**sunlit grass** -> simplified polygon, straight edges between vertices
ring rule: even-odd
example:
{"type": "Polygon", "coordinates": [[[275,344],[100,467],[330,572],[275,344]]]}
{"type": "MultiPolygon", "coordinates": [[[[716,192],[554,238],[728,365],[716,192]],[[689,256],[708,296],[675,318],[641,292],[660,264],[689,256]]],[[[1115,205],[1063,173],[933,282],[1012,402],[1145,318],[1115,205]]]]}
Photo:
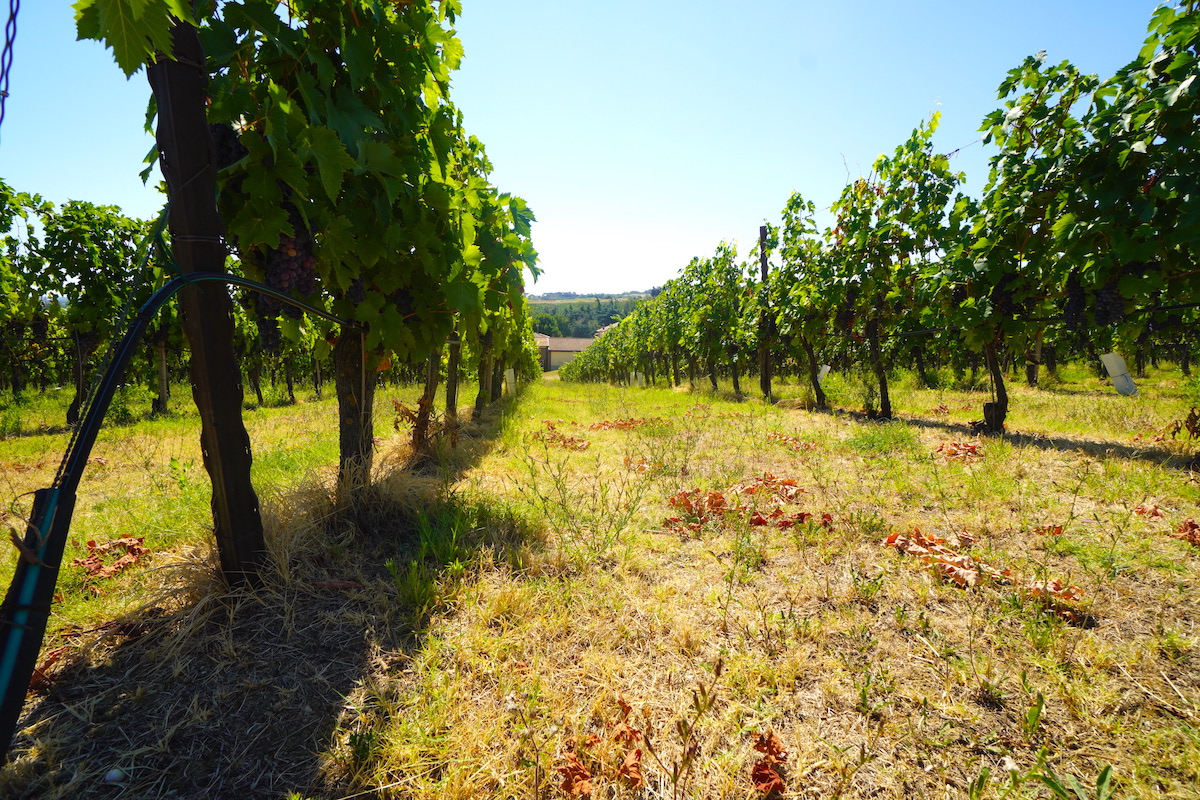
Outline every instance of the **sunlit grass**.
{"type": "MultiPolygon", "coordinates": [[[[336,436],[331,400],[247,412],[275,564],[255,612],[204,612],[235,607],[178,565],[212,564],[205,553],[207,491],[190,422],[169,419],[110,429],[80,521],[80,534],[108,537],[155,530],[149,570],[107,582],[100,601],[64,569],[62,617],[50,644],[81,642],[67,627],[100,626],[122,611],[141,613],[158,574],[186,588],[169,613],[185,617],[139,648],[158,666],[140,677],[155,693],[153,720],[120,744],[109,700],[69,706],[118,744],[77,743],[64,714],[40,718],[40,750],[26,743],[0,784],[45,796],[101,796],[101,775],[128,752],[144,763],[170,763],[147,752],[176,723],[202,743],[216,731],[182,708],[274,697],[287,680],[257,685],[236,665],[259,647],[297,664],[334,664],[314,719],[313,763],[287,787],[303,797],[461,798],[559,796],[568,752],[590,771],[596,797],[755,797],[750,778],[758,735],[773,729],[788,750],[785,797],[970,797],[1049,797],[1034,775],[1048,767],[1088,784],[1109,764],[1121,797],[1188,797],[1200,792],[1197,679],[1200,550],[1169,536],[1196,509],[1200,488],[1185,464],[1191,442],[1155,439],[1189,407],[1178,375],[1152,372],[1140,398],[1123,398],[1072,366],[1050,390],[1011,386],[1010,436],[980,437],[967,424],[981,417],[986,392],[923,388],[901,375],[892,393],[899,419],[880,423],[861,417],[853,378],[829,376],[834,411],[818,413],[687,389],[537,383],[489,416],[459,452],[403,470],[404,430],[392,430],[386,397],[380,400],[381,455],[396,454],[379,476],[375,505],[326,518],[336,436]],[[942,538],[953,553],[1008,574],[965,588],[921,557],[884,544],[887,536],[942,538]],[[221,665],[230,685],[187,693],[171,680],[197,663],[221,665]],[[717,492],[730,509],[688,527],[676,497],[717,492]],[[238,620],[257,615],[284,635],[237,641],[238,620]],[[645,785],[636,789],[617,770],[639,748],[645,785]],[[1030,587],[1075,587],[1075,599],[1049,602],[1030,587]],[[761,486],[794,480],[795,494],[777,504],[761,486]],[[332,578],[359,585],[332,595],[313,588],[332,578]],[[697,687],[712,687],[714,703],[696,712],[697,687]],[[671,776],[695,744],[688,777],[671,776]],[[639,731],[643,739],[617,739],[620,722],[639,731]],[[64,790],[67,772],[90,779],[64,790]]],[[[5,439],[4,465],[51,452],[61,439],[50,435],[5,439]]],[[[94,676],[148,662],[101,641],[89,651],[94,676]]],[[[254,718],[232,715],[219,730],[263,741],[254,718]]],[[[7,471],[7,485],[36,487],[47,473],[7,471]]],[[[803,388],[792,379],[780,389],[786,402],[803,388]]],[[[280,725],[302,702],[286,695],[280,725]]],[[[156,786],[140,772],[131,788],[156,786]]]]}

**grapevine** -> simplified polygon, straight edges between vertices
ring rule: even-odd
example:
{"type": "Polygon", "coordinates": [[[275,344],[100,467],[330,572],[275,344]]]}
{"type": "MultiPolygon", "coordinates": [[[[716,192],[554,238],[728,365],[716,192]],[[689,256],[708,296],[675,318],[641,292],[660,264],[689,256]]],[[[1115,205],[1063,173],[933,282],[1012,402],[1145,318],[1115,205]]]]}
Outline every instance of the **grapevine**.
{"type": "Polygon", "coordinates": [[[226,169],[244,158],[249,152],[241,143],[236,132],[230,124],[210,124],[210,133],[213,138],[215,162],[218,169],[226,169]]]}
{"type": "Polygon", "coordinates": [[[1096,292],[1094,307],[1095,322],[1097,326],[1104,327],[1120,323],[1124,318],[1124,302],[1114,283],[1106,286],[1096,292]]]}

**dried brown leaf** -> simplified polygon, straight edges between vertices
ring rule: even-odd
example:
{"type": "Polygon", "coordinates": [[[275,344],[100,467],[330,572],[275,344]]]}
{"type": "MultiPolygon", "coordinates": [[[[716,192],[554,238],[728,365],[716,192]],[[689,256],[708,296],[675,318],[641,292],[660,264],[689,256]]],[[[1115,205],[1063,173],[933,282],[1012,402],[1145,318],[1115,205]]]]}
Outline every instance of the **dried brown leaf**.
{"type": "Polygon", "coordinates": [[[641,761],[642,753],[642,749],[633,749],[628,752],[625,757],[621,766],[617,772],[617,777],[623,779],[628,782],[630,788],[639,788],[644,785],[644,779],[642,773],[642,766],[641,761]]]}
{"type": "Polygon", "coordinates": [[[591,772],[578,759],[575,753],[567,752],[564,756],[566,763],[555,770],[564,778],[561,786],[562,790],[570,796],[590,796],[594,790],[591,781],[591,772]]]}
{"type": "Polygon", "coordinates": [[[771,728],[758,736],[753,746],[755,750],[765,755],[768,762],[773,764],[787,762],[787,752],[778,736],[771,728]]]}
{"type": "Polygon", "coordinates": [[[787,788],[782,778],[767,759],[763,759],[754,764],[751,774],[751,782],[756,790],[766,795],[785,792],[787,788]]]}

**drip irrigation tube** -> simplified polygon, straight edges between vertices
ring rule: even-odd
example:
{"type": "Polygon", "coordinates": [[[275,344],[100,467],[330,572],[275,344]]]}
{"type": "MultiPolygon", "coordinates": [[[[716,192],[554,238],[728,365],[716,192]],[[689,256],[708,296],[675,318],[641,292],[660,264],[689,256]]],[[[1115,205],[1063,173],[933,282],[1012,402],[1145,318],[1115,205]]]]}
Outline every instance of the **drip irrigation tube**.
{"type": "Polygon", "coordinates": [[[200,282],[222,282],[250,288],[328,320],[360,329],[361,324],[334,316],[254,281],[223,273],[198,272],[176,277],[152,295],[140,308],[131,326],[113,350],[111,358],[80,425],[65,454],[52,486],[35,491],[31,515],[23,542],[13,532],[12,537],[20,555],[9,590],[0,609],[0,740],[6,749],[11,746],[43,640],[75,504],[77,488],[110,403],[136,347],[156,313],[182,288],[200,282]]]}

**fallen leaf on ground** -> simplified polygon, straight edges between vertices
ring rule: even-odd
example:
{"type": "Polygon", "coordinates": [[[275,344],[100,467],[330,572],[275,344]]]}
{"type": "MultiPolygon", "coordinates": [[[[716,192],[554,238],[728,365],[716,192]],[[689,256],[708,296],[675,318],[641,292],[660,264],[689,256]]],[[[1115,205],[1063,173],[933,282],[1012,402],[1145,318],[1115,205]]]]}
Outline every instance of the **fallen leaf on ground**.
{"type": "Polygon", "coordinates": [[[580,452],[586,450],[590,445],[589,441],[575,437],[563,435],[555,430],[551,429],[546,432],[534,433],[532,437],[534,440],[541,441],[549,445],[562,447],[565,449],[580,452]]]}
{"type": "Polygon", "coordinates": [[[578,759],[575,753],[569,752],[564,755],[566,763],[555,770],[564,778],[561,787],[569,796],[590,796],[593,791],[593,787],[591,783],[591,772],[578,759]]]}
{"type": "Polygon", "coordinates": [[[813,442],[800,440],[796,437],[776,432],[774,432],[767,435],[767,441],[773,441],[783,443],[789,446],[792,450],[798,452],[816,450],[817,444],[813,442]]]}
{"type": "Polygon", "coordinates": [[[764,754],[771,763],[781,763],[787,761],[787,752],[784,748],[781,741],[772,729],[768,729],[758,737],[753,746],[755,750],[764,754]]]}
{"type": "Polygon", "coordinates": [[[641,749],[634,749],[627,753],[621,766],[617,772],[617,776],[626,780],[629,784],[631,788],[640,788],[644,783],[644,781],[641,769],[641,761],[642,753],[641,749]]]}
{"type": "Polygon", "coordinates": [[[144,537],[125,537],[100,543],[90,539],[86,544],[90,555],[72,560],[72,565],[83,568],[89,579],[103,579],[110,578],[137,562],[141,556],[148,554],[150,550],[144,546],[144,537]],[[105,563],[104,556],[115,551],[122,549],[126,552],[110,564],[105,563]]]}
{"type": "Polygon", "coordinates": [[[1083,593],[1078,587],[1065,585],[1059,579],[1042,581],[1032,581],[1024,587],[1032,597],[1048,597],[1063,601],[1072,602],[1082,599],[1083,593]]]}
{"type": "Polygon", "coordinates": [[[606,420],[589,425],[589,429],[594,430],[627,430],[662,421],[656,418],[627,418],[629,419],[606,420]]]}
{"type": "Polygon", "coordinates": [[[1187,542],[1193,546],[1200,547],[1200,523],[1189,517],[1177,527],[1177,532],[1169,535],[1174,538],[1187,542]]]}
{"type": "Polygon", "coordinates": [[[754,764],[751,774],[751,781],[756,790],[766,795],[785,792],[787,788],[782,778],[767,760],[763,759],[754,764]]]}
{"type": "Polygon", "coordinates": [[[966,462],[982,458],[982,455],[977,444],[953,441],[948,441],[939,446],[935,452],[941,453],[946,460],[957,460],[966,462]]]}
{"type": "Polygon", "coordinates": [[[48,651],[41,662],[36,666],[29,682],[29,689],[35,691],[42,689],[52,682],[47,674],[47,672],[54,664],[58,662],[68,649],[65,645],[48,651]]]}
{"type": "Polygon", "coordinates": [[[613,729],[611,736],[616,741],[631,745],[636,743],[640,740],[642,735],[640,730],[629,725],[626,721],[620,721],[613,729]]]}
{"type": "Polygon", "coordinates": [[[1009,570],[999,570],[983,562],[957,552],[948,546],[945,538],[935,535],[924,535],[918,528],[914,528],[911,534],[901,534],[894,531],[885,541],[886,545],[893,546],[902,552],[923,558],[929,564],[942,576],[952,581],[961,587],[968,588],[975,586],[981,576],[1000,582],[1006,582],[1011,576],[1009,570]]]}

